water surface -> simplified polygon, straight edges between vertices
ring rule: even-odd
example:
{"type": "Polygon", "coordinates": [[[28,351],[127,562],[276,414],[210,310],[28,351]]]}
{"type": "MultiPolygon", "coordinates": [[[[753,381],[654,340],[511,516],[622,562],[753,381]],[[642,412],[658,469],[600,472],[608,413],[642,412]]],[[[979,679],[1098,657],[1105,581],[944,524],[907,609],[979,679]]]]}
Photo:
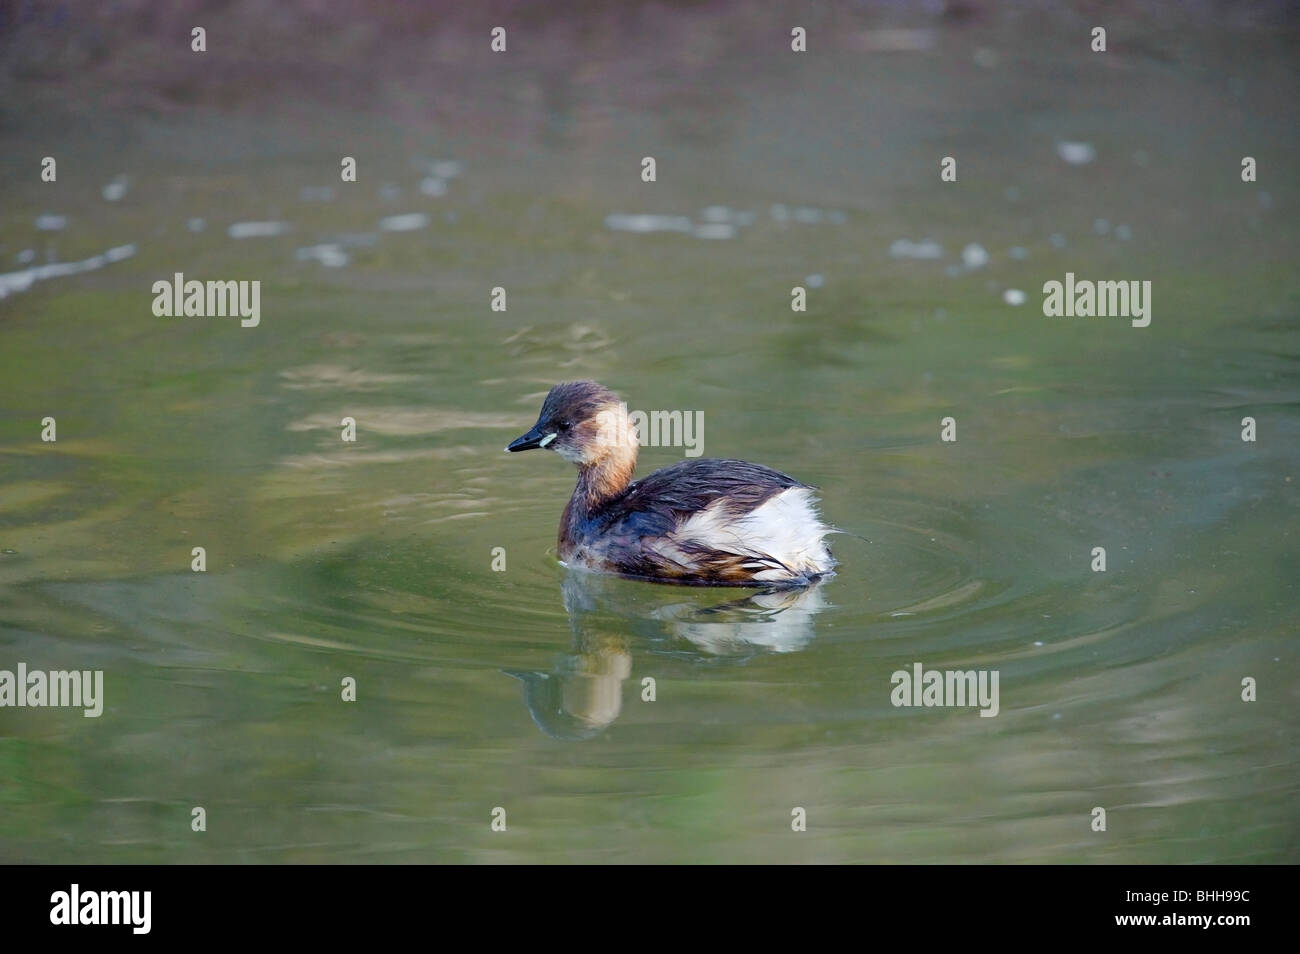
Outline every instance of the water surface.
{"type": "MultiPolygon", "coordinates": [[[[760,48],[753,13],[732,31],[705,10],[640,13],[654,21],[582,32],[561,21],[504,67],[464,54],[437,73],[428,50],[460,50],[455,33],[394,43],[379,90],[257,97],[251,77],[220,98],[202,83],[165,107],[114,88],[13,82],[3,139],[0,273],[136,249],[91,271],[9,281],[0,309],[0,667],[104,669],[106,711],[7,709],[0,715],[0,856],[12,861],[195,862],[1276,862],[1297,860],[1297,385],[1294,71],[1281,40],[1261,26],[1163,32],[1151,24],[1102,66],[1072,39],[1070,17],[827,20],[816,56],[760,48]],[[802,595],[686,589],[567,573],[555,560],[555,529],[574,474],[553,455],[503,455],[556,380],[598,378],[638,408],[704,412],[704,453],[763,462],[821,487],[840,575],[802,595]],[[1153,323],[1043,317],[1042,282],[1082,277],[1153,281],[1153,323]],[[261,323],[153,316],[151,283],[173,276],[261,280],[261,323]],[[1000,672],[1000,711],[894,708],[889,676],[913,665],[1000,672]],[[60,157],[57,186],[32,172],[47,153],[60,157]],[[1089,143],[1092,161],[1071,164],[1060,143],[1089,143]],[[358,182],[338,182],[340,156],[358,157],[358,182]],[[1244,154],[1259,158],[1260,182],[1239,181],[1244,154]],[[938,182],[943,155],[959,158],[958,182],[938,182]],[[790,311],[792,286],[808,287],[808,312],[790,311]],[[640,181],[644,155],[658,158],[658,182],[640,181]],[[40,442],[43,417],[57,418],[57,443],[40,442]],[[1242,678],[1257,679],[1259,702],[1241,702],[1242,678]],[[206,548],[207,573],[190,571],[192,547],[206,548]],[[207,809],[208,831],[190,831],[192,807],[207,809]],[[1108,809],[1107,832],[1089,829],[1094,806],[1108,809]],[[808,831],[790,831],[793,807],[807,809],[808,831]],[[494,807],[507,809],[508,831],[489,829],[494,807]],[[1244,416],[1257,419],[1258,441],[1241,441],[1244,416]],[[342,418],[356,419],[357,442],[340,440],[342,418]],[[357,702],[340,701],[343,678],[356,679],[357,702]]],[[[645,447],[642,472],[680,459],[682,448],[645,447]]]]}

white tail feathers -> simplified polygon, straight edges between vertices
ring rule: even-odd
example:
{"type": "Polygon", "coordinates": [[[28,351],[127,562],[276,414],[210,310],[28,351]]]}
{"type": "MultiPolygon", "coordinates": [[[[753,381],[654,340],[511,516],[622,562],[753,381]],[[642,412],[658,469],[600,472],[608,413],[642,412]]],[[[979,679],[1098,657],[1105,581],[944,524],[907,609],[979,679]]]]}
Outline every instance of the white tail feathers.
{"type": "Polygon", "coordinates": [[[701,546],[737,555],[752,560],[753,580],[762,583],[792,582],[829,573],[836,564],[822,538],[832,529],[820,520],[811,488],[793,487],[780,492],[747,514],[737,516],[727,511],[724,503],[719,502],[692,516],[682,523],[671,536],[682,544],[701,546]]]}

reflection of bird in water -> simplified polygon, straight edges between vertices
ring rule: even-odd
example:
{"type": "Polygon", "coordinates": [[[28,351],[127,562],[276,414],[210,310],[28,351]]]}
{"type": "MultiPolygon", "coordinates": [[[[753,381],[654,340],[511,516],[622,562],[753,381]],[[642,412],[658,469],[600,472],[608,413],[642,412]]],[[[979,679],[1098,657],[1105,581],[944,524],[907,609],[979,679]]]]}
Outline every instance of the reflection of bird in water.
{"type": "Polygon", "coordinates": [[[690,641],[696,649],[718,656],[759,649],[774,652],[793,652],[804,648],[814,637],[813,617],[827,605],[819,585],[800,589],[780,589],[761,592],[747,598],[707,607],[689,603],[677,603],[654,610],[654,616],[667,622],[674,636],[690,641]]]}
{"type": "Polygon", "coordinates": [[[558,657],[550,672],[503,670],[523,683],[525,703],[535,724],[548,736],[565,742],[592,738],[620,716],[624,683],[633,670],[628,635],[644,636],[648,642],[686,640],[696,656],[744,656],[759,652],[791,652],[801,650],[815,636],[813,618],[826,604],[819,587],[768,590],[739,599],[717,600],[718,591],[691,591],[685,600],[681,591],[664,592],[638,583],[581,571],[568,572],[561,587],[573,635],[572,650],[558,657]]]}
{"type": "Polygon", "coordinates": [[[581,641],[577,652],[559,656],[551,672],[506,670],[507,674],[519,679],[524,685],[525,703],[534,722],[547,736],[564,741],[575,741],[592,737],[615,720],[621,711],[623,682],[630,675],[632,659],[622,640],[614,636],[592,641],[581,641]]]}

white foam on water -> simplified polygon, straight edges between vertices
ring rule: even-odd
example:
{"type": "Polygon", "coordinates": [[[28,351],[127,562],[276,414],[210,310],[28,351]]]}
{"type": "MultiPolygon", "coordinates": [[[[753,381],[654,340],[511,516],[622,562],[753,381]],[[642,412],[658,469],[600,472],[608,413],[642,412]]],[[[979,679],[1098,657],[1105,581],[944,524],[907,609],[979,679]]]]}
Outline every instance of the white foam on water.
{"type": "Polygon", "coordinates": [[[977,269],[986,266],[989,262],[989,254],[983,247],[977,243],[969,243],[963,248],[962,255],[963,264],[970,269],[977,269]]]}
{"type": "Polygon", "coordinates": [[[1069,164],[1078,165],[1091,163],[1096,157],[1096,149],[1092,144],[1084,142],[1068,141],[1058,141],[1057,146],[1058,155],[1069,164]]]}
{"type": "Polygon", "coordinates": [[[443,179],[448,179],[457,177],[463,172],[464,166],[460,161],[452,160],[439,160],[434,162],[430,166],[430,172],[435,177],[443,179]]]}
{"type": "Polygon", "coordinates": [[[420,184],[419,188],[420,194],[436,197],[441,197],[447,195],[448,191],[447,183],[445,179],[434,176],[430,176],[423,179],[420,184]]]}
{"type": "Polygon", "coordinates": [[[350,257],[338,243],[325,243],[318,245],[296,249],[295,258],[300,261],[316,261],[325,267],[334,268],[343,267],[350,263],[350,257]]]}
{"type": "Polygon", "coordinates": [[[9,273],[0,274],[0,301],[11,294],[28,290],[37,282],[96,270],[110,264],[118,262],[134,256],[137,252],[137,246],[133,243],[111,248],[105,252],[80,261],[47,264],[9,273]]]}
{"type": "Polygon", "coordinates": [[[116,202],[125,197],[128,189],[128,180],[123,176],[118,176],[112,181],[102,187],[101,193],[104,200],[111,202],[116,202]]]}
{"type": "Polygon", "coordinates": [[[137,246],[133,243],[125,245],[111,248],[104,253],[106,260],[110,263],[115,263],[134,256],[138,251],[137,246]]]}
{"type": "Polygon", "coordinates": [[[28,269],[19,272],[7,273],[0,273],[0,301],[10,294],[28,290],[35,281],[35,269],[28,269]]]}
{"type": "Polygon", "coordinates": [[[604,223],[606,228],[615,231],[624,231],[641,233],[662,232],[691,232],[693,228],[691,220],[683,216],[672,216],[652,214],[631,214],[616,213],[605,216],[604,223]]]}
{"type": "Polygon", "coordinates": [[[414,231],[425,228],[429,225],[430,220],[428,215],[421,213],[409,213],[385,217],[381,219],[378,226],[381,231],[398,232],[414,231]]]}
{"type": "Polygon", "coordinates": [[[290,228],[288,223],[280,221],[252,221],[235,223],[228,227],[228,236],[233,239],[240,239],[277,236],[289,232],[290,228]]]}
{"type": "Polygon", "coordinates": [[[702,223],[694,227],[693,234],[696,238],[715,240],[722,240],[734,238],[737,233],[736,227],[728,223],[702,223]]]}
{"type": "Polygon", "coordinates": [[[943,248],[939,243],[929,239],[917,242],[906,239],[899,239],[892,242],[889,251],[891,257],[930,260],[942,259],[944,253],[943,248]]]}

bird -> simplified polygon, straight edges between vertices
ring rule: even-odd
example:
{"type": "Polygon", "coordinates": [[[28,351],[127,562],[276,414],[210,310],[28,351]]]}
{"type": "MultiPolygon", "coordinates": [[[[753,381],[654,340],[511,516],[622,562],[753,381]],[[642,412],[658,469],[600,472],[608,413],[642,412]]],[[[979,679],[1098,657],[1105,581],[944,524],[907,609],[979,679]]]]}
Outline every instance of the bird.
{"type": "Polygon", "coordinates": [[[823,538],[835,530],[820,518],[815,488],[769,467],[734,459],[688,458],[633,481],[639,441],[626,405],[615,392],[592,380],[557,383],[547,394],[535,425],[504,448],[512,453],[536,449],[550,450],[578,467],[577,484],[560,520],[556,554],[565,566],[662,583],[711,586],[807,587],[834,575],[837,562],[823,538]]]}

